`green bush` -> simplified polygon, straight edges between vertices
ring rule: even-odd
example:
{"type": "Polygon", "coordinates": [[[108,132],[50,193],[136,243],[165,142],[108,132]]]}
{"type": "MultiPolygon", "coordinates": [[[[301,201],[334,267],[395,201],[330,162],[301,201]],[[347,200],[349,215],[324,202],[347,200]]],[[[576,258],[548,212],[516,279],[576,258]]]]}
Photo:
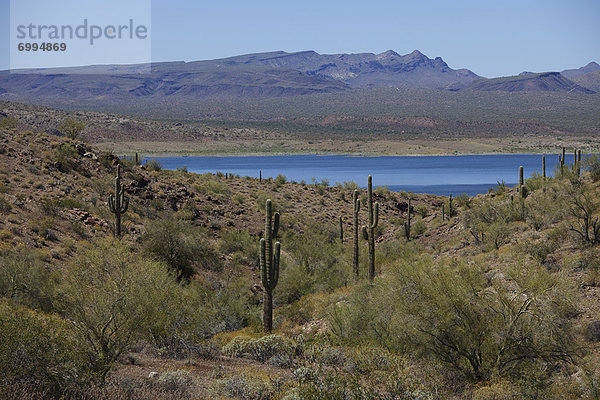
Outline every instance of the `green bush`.
{"type": "Polygon", "coordinates": [[[165,322],[176,317],[181,304],[181,294],[180,287],[174,278],[162,264],[132,256],[131,249],[116,239],[101,240],[97,245],[82,249],[65,270],[57,298],[57,304],[62,313],[82,335],[86,343],[85,350],[91,366],[103,378],[115,360],[132,345],[135,340],[149,336],[151,332],[172,324],[165,322]]]}
{"type": "Polygon", "coordinates": [[[231,398],[247,400],[262,400],[271,399],[277,393],[271,381],[262,376],[254,376],[248,373],[243,374],[230,377],[217,382],[213,390],[216,394],[220,394],[228,396],[227,398],[231,398]]]}
{"type": "Polygon", "coordinates": [[[71,139],[77,139],[81,133],[85,129],[85,125],[83,122],[79,121],[72,117],[68,117],[59,125],[58,129],[66,136],[71,139]]]}
{"type": "Polygon", "coordinates": [[[233,339],[226,345],[222,348],[222,352],[227,355],[233,357],[245,357],[259,361],[264,363],[273,357],[284,355],[293,358],[296,352],[297,345],[289,339],[279,335],[273,334],[256,339],[242,336],[238,336],[233,339]]]}
{"type": "MultiPolygon", "coordinates": [[[[92,381],[94,377],[84,353],[82,338],[69,322],[55,315],[40,313],[18,305],[8,299],[0,299],[0,373],[2,377],[0,385],[5,385],[9,382],[25,382],[39,390],[45,389],[54,394],[58,394],[69,388],[80,386],[92,381]]],[[[0,388],[0,397],[4,397],[2,393],[0,388]]]]}
{"type": "Polygon", "coordinates": [[[10,298],[19,303],[38,310],[52,311],[52,300],[58,280],[57,274],[44,265],[41,255],[36,251],[29,248],[19,247],[17,249],[0,253],[0,296],[10,298]]]}
{"type": "Polygon", "coordinates": [[[543,268],[517,265],[503,275],[490,279],[480,267],[459,262],[437,265],[429,258],[409,257],[402,260],[396,270],[388,272],[385,280],[379,279],[374,287],[363,285],[357,287],[346,303],[337,303],[331,308],[329,317],[333,333],[349,342],[367,340],[386,347],[428,357],[435,357],[472,380],[485,380],[493,376],[518,376],[526,371],[552,371],[554,365],[572,360],[577,354],[571,317],[575,315],[573,290],[560,275],[550,273],[543,268]]]}
{"type": "Polygon", "coordinates": [[[160,171],[162,168],[161,162],[155,159],[146,159],[144,165],[147,170],[152,171],[160,171]]]}
{"type": "Polygon", "coordinates": [[[244,262],[250,265],[258,266],[259,260],[259,251],[258,240],[246,231],[229,230],[222,232],[220,242],[219,240],[218,248],[220,252],[232,254],[239,253],[243,258],[244,262]]]}
{"type": "Polygon", "coordinates": [[[157,381],[160,386],[164,390],[171,392],[176,392],[181,394],[185,396],[189,392],[191,387],[193,384],[193,380],[191,375],[188,371],[184,370],[177,370],[173,371],[168,371],[163,373],[159,376],[157,381]]]}
{"type": "Polygon", "coordinates": [[[142,248],[150,255],[164,262],[183,279],[189,279],[195,272],[194,265],[204,269],[219,271],[222,267],[222,262],[214,250],[200,233],[187,222],[171,217],[150,222],[142,239],[142,248]]]}
{"type": "Polygon", "coordinates": [[[600,154],[593,154],[583,158],[582,162],[584,170],[589,171],[590,175],[593,182],[598,182],[600,179],[600,154]]]}

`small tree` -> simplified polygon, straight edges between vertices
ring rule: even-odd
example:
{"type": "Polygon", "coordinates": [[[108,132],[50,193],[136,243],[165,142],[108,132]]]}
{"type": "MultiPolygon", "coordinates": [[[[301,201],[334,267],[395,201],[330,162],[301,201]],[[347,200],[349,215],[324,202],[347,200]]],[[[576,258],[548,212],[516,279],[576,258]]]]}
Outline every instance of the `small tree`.
{"type": "Polygon", "coordinates": [[[174,278],[162,264],[146,260],[140,257],[133,257],[129,248],[115,239],[102,240],[98,245],[86,249],[70,263],[65,272],[58,299],[58,305],[62,313],[82,335],[86,344],[85,351],[92,368],[103,380],[114,361],[136,340],[148,335],[156,325],[163,326],[162,321],[175,311],[173,305],[180,293],[179,286],[174,278]]]}
{"type": "Polygon", "coordinates": [[[584,189],[578,194],[579,188],[573,188],[570,194],[571,202],[569,208],[569,214],[577,219],[577,223],[571,225],[570,230],[577,233],[586,243],[594,245],[600,242],[600,217],[599,213],[600,207],[600,203],[596,197],[588,193],[584,189]]]}
{"type": "Polygon", "coordinates": [[[143,239],[143,248],[150,255],[164,262],[177,274],[184,279],[190,278],[195,273],[194,264],[204,269],[217,270],[221,268],[221,261],[217,254],[190,224],[176,218],[172,217],[156,221],[149,224],[147,231],[143,239]]]}
{"type": "Polygon", "coordinates": [[[66,135],[69,139],[77,139],[81,133],[85,128],[85,124],[82,122],[72,117],[67,117],[59,126],[59,130],[66,135]]]}

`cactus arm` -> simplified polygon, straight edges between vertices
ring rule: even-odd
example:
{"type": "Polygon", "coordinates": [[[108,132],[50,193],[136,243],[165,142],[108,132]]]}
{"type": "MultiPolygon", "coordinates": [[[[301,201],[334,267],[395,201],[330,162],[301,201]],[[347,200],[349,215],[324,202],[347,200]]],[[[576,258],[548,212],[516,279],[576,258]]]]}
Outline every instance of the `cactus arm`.
{"type": "Polygon", "coordinates": [[[379,211],[379,204],[377,201],[374,205],[374,219],[372,227],[374,228],[377,227],[378,223],[379,211]]]}
{"type": "Polygon", "coordinates": [[[272,232],[272,237],[277,237],[280,224],[279,225],[280,219],[280,215],[277,211],[274,215],[274,218],[272,232]]]}
{"type": "Polygon", "coordinates": [[[272,279],[271,284],[272,289],[274,289],[278,282],[279,273],[280,257],[280,242],[276,242],[274,246],[274,250],[273,271],[273,275],[272,279]]]}
{"type": "Polygon", "coordinates": [[[125,213],[127,211],[129,203],[129,199],[128,198],[124,198],[123,201],[121,213],[125,213]]]}
{"type": "Polygon", "coordinates": [[[265,289],[268,285],[266,274],[266,259],[265,255],[266,251],[266,242],[264,238],[260,238],[260,266],[261,280],[264,288],[265,286],[265,289]]]}

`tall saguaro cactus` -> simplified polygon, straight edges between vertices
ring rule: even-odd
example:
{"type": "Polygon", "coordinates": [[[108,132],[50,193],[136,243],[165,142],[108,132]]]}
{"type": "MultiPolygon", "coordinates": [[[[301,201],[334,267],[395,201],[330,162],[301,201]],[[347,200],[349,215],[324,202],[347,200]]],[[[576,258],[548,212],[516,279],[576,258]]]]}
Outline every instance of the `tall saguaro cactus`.
{"type": "Polygon", "coordinates": [[[358,190],[354,190],[353,195],[353,223],[354,227],[353,238],[353,272],[358,280],[359,274],[359,218],[360,204],[360,200],[358,196],[359,192],[358,190]]]}
{"type": "Polygon", "coordinates": [[[566,150],[564,146],[562,149],[562,158],[560,154],[559,153],[558,159],[559,157],[560,169],[561,177],[563,176],[564,172],[565,158],[565,154],[566,150]]]}
{"type": "Polygon", "coordinates": [[[375,244],[374,229],[378,226],[379,203],[373,204],[372,187],[372,177],[370,174],[368,177],[368,220],[369,218],[368,226],[363,226],[363,236],[368,241],[369,259],[369,279],[373,282],[375,275],[375,244]]]}
{"type": "Polygon", "coordinates": [[[454,214],[453,203],[452,193],[450,193],[448,203],[449,203],[448,216],[449,219],[452,218],[453,214],[454,214]]]}
{"type": "Polygon", "coordinates": [[[544,154],[542,157],[542,163],[543,179],[545,182],[546,178],[546,159],[544,154]]]}
{"type": "Polygon", "coordinates": [[[266,211],[265,232],[264,237],[260,239],[260,263],[261,279],[264,290],[263,299],[263,330],[270,333],[272,330],[273,304],[272,303],[272,293],[277,284],[279,275],[280,255],[280,242],[277,241],[273,246],[273,239],[277,236],[279,225],[279,213],[275,213],[274,219],[272,213],[272,203],[271,199],[266,199],[266,211]]]}
{"type": "Polygon", "coordinates": [[[405,234],[407,241],[410,241],[411,223],[411,199],[409,196],[408,200],[407,217],[405,224],[404,222],[405,234]]]}
{"type": "Polygon", "coordinates": [[[341,215],[339,217],[339,233],[340,243],[343,243],[344,241],[343,221],[343,219],[341,215]]]}
{"type": "Polygon", "coordinates": [[[519,179],[518,190],[522,199],[523,199],[527,196],[527,190],[524,184],[524,167],[520,165],[519,170],[519,179]]]}
{"type": "Polygon", "coordinates": [[[117,165],[117,169],[115,181],[115,194],[108,197],[108,203],[110,211],[115,214],[115,229],[114,233],[115,237],[121,237],[121,215],[127,211],[128,207],[129,199],[125,197],[123,184],[121,184],[120,169],[120,165],[117,165]]]}
{"type": "Polygon", "coordinates": [[[577,178],[579,178],[581,174],[581,150],[578,150],[575,155],[574,167],[574,169],[576,165],[576,174],[577,178]]]}

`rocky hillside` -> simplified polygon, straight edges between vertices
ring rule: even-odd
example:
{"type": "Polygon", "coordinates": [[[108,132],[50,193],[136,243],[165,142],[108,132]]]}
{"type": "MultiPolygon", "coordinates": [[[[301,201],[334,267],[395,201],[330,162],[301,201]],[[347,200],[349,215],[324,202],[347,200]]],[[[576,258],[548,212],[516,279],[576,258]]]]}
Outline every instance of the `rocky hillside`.
{"type": "MultiPolygon", "coordinates": [[[[247,398],[361,398],[368,399],[411,398],[488,400],[496,398],[593,399],[597,389],[600,330],[599,216],[600,170],[598,159],[588,172],[567,165],[555,179],[528,178],[519,192],[500,183],[492,192],[472,198],[460,196],[453,199],[451,216],[449,198],[391,192],[381,187],[374,190],[374,201],[379,202],[379,222],[375,228],[377,263],[375,282],[355,279],[352,269],[353,182],[331,187],[324,183],[309,184],[289,182],[283,176],[262,180],[223,173],[199,175],[184,170],[166,171],[153,162],[143,165],[100,151],[85,142],[51,134],[23,131],[4,121],[0,127],[0,265],[1,282],[0,331],[3,335],[2,355],[16,361],[0,363],[1,370],[16,374],[17,379],[0,383],[0,398],[44,398],[42,383],[55,383],[56,366],[84,371],[91,367],[67,346],[55,351],[54,343],[64,344],[63,335],[86,344],[86,354],[95,354],[93,334],[80,339],[73,323],[95,334],[98,320],[118,337],[134,338],[105,360],[107,379],[78,388],[87,395],[62,396],[83,375],[72,374],[57,384],[57,398],[128,398],[143,399],[247,398]],[[264,203],[270,197],[281,216],[281,272],[275,292],[274,335],[264,336],[259,332],[262,291],[258,262],[258,244],[264,228],[264,203]],[[106,202],[113,190],[116,164],[122,167],[122,183],[129,202],[121,241],[105,241],[111,234],[113,217],[106,202]],[[138,308],[120,307],[122,300],[140,305],[157,298],[145,311],[152,334],[134,324],[112,326],[115,309],[118,316],[138,315],[138,308]],[[179,281],[164,272],[178,263],[191,262],[190,281],[179,281]],[[27,352],[24,343],[38,344],[49,352],[27,352]],[[87,303],[91,305],[74,311],[63,305],[87,303]],[[146,268],[163,276],[165,280],[156,282],[146,268]],[[339,216],[345,239],[339,238],[339,216]],[[114,263],[119,253],[126,261],[114,263]],[[411,216],[409,238],[405,228],[411,216]],[[98,296],[105,301],[89,303],[98,296]]],[[[360,240],[360,277],[365,278],[367,261],[366,241],[360,240]]],[[[367,222],[365,192],[360,190],[360,223],[367,222]]]]}

